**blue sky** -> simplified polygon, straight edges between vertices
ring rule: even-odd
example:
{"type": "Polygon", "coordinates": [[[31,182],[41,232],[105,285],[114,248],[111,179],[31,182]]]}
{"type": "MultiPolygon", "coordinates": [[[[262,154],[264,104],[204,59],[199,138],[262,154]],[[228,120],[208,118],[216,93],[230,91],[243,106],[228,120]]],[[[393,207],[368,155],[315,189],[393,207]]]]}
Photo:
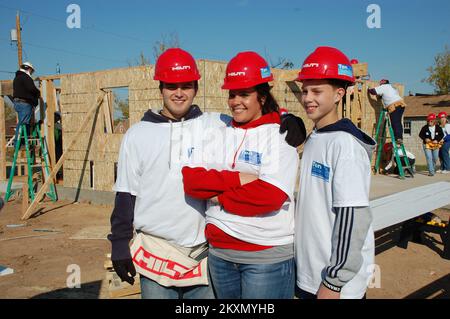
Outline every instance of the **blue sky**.
{"type": "Polygon", "coordinates": [[[164,37],[169,38],[171,33],[177,33],[182,47],[198,58],[227,61],[239,51],[254,50],[274,62],[281,58],[287,58],[294,63],[295,68],[299,68],[305,57],[319,45],[336,46],[350,57],[369,64],[369,72],[372,79],[388,78],[406,85],[406,92],[433,93],[433,87],[420,81],[427,76],[426,68],[432,65],[436,54],[444,51],[445,45],[450,45],[450,0],[398,0],[384,1],[342,0],[338,1],[324,0],[305,1],[295,0],[229,0],[139,1],[135,0],[121,1],[92,0],[50,1],[0,0],[0,79],[11,79],[14,74],[4,73],[17,70],[17,55],[16,46],[10,42],[10,30],[15,28],[15,10],[20,10],[21,14],[24,60],[30,60],[37,69],[36,75],[55,74],[58,62],[62,73],[73,73],[123,67],[137,59],[141,51],[153,61],[153,45],[164,37]],[[81,9],[81,29],[69,29],[66,24],[67,14],[66,7],[72,3],[78,4],[81,9]],[[369,29],[366,24],[369,14],[365,9],[373,3],[381,7],[381,28],[369,29]]]}

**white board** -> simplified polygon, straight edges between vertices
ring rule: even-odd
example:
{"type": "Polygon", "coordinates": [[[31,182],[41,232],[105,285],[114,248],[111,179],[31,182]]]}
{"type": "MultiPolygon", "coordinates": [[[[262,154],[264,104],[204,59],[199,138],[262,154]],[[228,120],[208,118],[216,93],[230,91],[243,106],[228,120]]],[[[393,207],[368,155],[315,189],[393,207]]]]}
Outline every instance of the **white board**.
{"type": "Polygon", "coordinates": [[[370,205],[373,216],[373,225],[374,231],[377,231],[423,214],[450,204],[450,182],[440,182],[414,188],[370,201],[370,205]]]}

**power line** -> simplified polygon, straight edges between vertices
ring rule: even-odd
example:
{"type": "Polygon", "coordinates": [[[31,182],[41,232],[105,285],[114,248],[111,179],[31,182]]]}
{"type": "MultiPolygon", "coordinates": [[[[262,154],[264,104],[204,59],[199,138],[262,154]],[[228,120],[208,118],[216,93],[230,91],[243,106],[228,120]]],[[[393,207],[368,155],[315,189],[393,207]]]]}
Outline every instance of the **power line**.
{"type": "MultiPolygon", "coordinates": [[[[77,52],[67,50],[63,49],[48,47],[31,43],[29,42],[21,42],[24,44],[30,46],[49,50],[56,51],[79,56],[87,57],[100,60],[113,62],[124,63],[125,61],[118,60],[95,56],[77,52]]],[[[4,38],[0,38],[0,40],[8,41],[9,42],[10,40],[4,38]]]]}
{"type": "MultiPolygon", "coordinates": [[[[124,39],[141,42],[147,42],[147,40],[140,39],[132,36],[127,35],[123,35],[111,32],[98,29],[93,27],[88,26],[81,29],[85,30],[92,31],[105,34],[124,39]]],[[[33,15],[41,18],[66,25],[66,21],[32,12],[15,8],[14,8],[0,4],[0,7],[14,11],[20,11],[21,13],[25,13],[29,15],[33,15]]]]}

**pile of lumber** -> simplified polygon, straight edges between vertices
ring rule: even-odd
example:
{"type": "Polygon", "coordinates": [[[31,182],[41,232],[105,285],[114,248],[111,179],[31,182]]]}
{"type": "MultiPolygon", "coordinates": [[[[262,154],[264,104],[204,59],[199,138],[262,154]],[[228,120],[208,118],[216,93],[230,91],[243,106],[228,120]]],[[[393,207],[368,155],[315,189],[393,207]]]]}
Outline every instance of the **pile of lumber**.
{"type": "Polygon", "coordinates": [[[140,288],[140,282],[138,273],[134,278],[135,280],[134,285],[130,285],[130,284],[126,282],[122,282],[118,276],[113,269],[111,258],[111,255],[107,253],[106,258],[107,258],[104,263],[104,267],[106,271],[106,282],[108,289],[109,297],[113,299],[116,298],[120,298],[124,297],[135,298],[139,297],[141,291],[140,288]]]}

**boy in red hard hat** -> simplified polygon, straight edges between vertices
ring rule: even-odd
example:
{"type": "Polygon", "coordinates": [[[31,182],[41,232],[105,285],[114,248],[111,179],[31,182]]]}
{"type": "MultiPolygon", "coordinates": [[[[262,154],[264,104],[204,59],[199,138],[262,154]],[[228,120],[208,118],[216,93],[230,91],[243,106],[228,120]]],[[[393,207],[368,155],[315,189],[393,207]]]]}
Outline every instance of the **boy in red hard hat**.
{"type": "Polygon", "coordinates": [[[372,228],[372,216],[369,206],[369,193],[371,174],[371,156],[376,144],[374,140],[358,128],[348,119],[339,119],[337,109],[338,104],[345,95],[346,87],[354,83],[354,78],[350,61],[340,50],[330,47],[319,47],[306,58],[296,80],[302,82],[302,92],[301,103],[309,118],[314,122],[315,127],[305,142],[301,165],[299,191],[297,202],[295,220],[297,279],[297,285],[300,298],[334,299],[339,298],[364,298],[368,281],[372,273],[370,269],[374,262],[374,236],[372,228]]]}
{"type": "Polygon", "coordinates": [[[442,147],[439,150],[439,156],[441,164],[441,168],[440,172],[444,174],[450,173],[450,157],[449,153],[450,147],[450,125],[448,122],[447,117],[447,113],[443,111],[438,114],[439,125],[442,129],[444,134],[444,138],[442,147]]]}
{"type": "MultiPolygon", "coordinates": [[[[147,110],[141,121],[133,125],[124,135],[120,149],[118,162],[117,177],[114,187],[116,194],[115,206],[111,218],[111,233],[108,237],[112,245],[111,261],[116,272],[123,281],[133,284],[136,271],[140,274],[141,297],[147,299],[201,299],[214,297],[212,288],[209,284],[206,257],[208,248],[205,236],[205,202],[184,195],[181,168],[190,160],[194,147],[206,136],[205,131],[210,127],[225,127],[232,119],[227,115],[215,113],[202,113],[199,107],[192,103],[198,91],[198,82],[200,75],[195,61],[191,54],[179,48],[167,49],[158,59],[155,68],[154,80],[158,80],[163,103],[162,110],[147,110]],[[133,237],[134,229],[137,234],[130,249],[129,243],[133,237]]],[[[287,136],[294,131],[297,136],[289,138],[296,143],[303,142],[305,134],[297,128],[298,119],[291,117],[287,136]]]]}

